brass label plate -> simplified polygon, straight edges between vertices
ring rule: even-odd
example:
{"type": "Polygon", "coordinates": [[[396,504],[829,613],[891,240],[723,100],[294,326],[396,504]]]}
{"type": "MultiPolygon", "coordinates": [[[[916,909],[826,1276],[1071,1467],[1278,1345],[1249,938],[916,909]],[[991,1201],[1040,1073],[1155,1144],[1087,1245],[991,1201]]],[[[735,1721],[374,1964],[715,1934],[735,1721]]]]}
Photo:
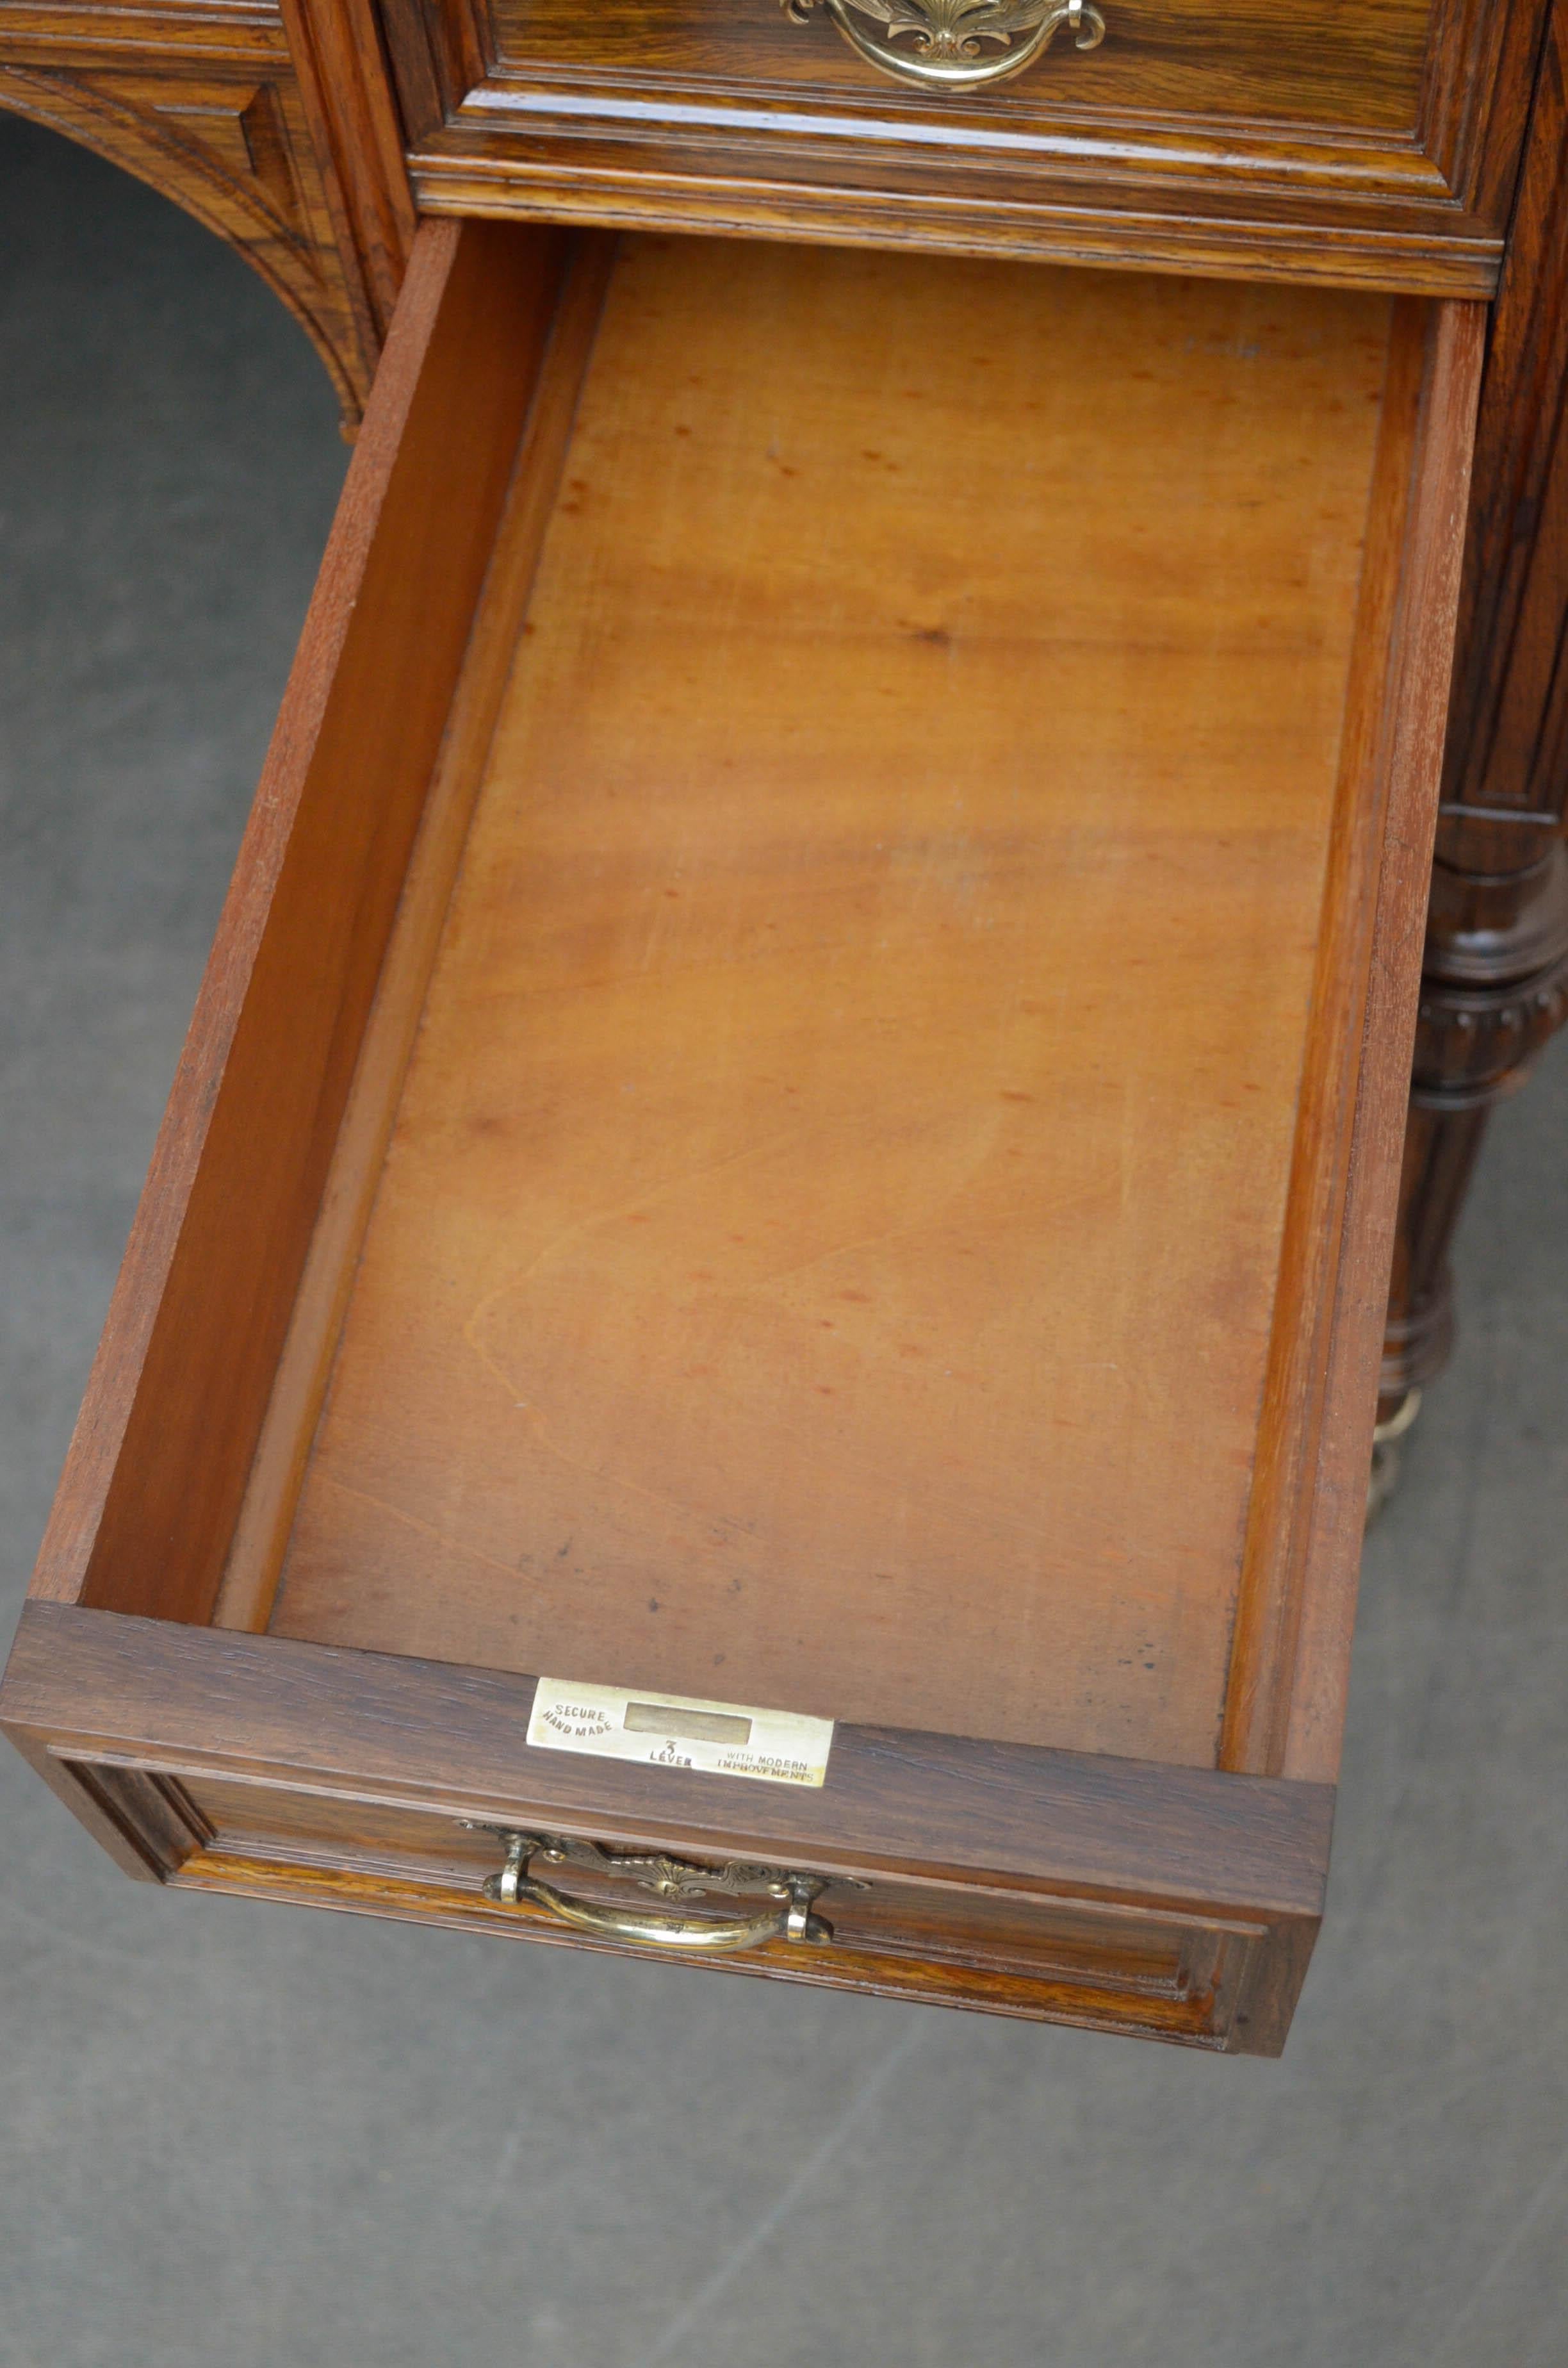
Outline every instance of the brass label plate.
{"type": "Polygon", "coordinates": [[[817,1787],[824,1782],[835,1722],[784,1712],[540,1677],[527,1736],[529,1746],[759,1781],[817,1787]]]}

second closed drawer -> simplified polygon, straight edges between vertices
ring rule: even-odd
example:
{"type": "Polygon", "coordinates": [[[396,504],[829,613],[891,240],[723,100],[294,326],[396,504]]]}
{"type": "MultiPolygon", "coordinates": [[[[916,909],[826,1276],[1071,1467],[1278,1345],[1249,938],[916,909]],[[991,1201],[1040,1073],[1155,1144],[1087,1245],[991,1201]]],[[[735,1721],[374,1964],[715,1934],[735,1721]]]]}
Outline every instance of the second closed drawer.
{"type": "Polygon", "coordinates": [[[1466,7],[1457,0],[1261,0],[1244,9],[1210,0],[1045,0],[1019,6],[931,0],[641,0],[585,8],[573,0],[381,0],[419,201],[429,211],[482,211],[1107,261],[1451,293],[1489,293],[1500,265],[1541,6],[1466,7]]]}

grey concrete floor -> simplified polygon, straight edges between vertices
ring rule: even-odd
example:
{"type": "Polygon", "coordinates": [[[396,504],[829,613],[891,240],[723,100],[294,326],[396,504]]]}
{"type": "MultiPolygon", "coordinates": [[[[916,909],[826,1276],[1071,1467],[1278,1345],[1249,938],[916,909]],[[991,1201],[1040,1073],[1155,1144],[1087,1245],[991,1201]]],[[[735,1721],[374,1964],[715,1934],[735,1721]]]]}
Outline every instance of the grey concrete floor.
{"type": "MultiPolygon", "coordinates": [[[[1329,1920],[1285,2061],[1253,2064],[658,1967],[144,1889],[121,1878],[11,1755],[0,1759],[0,2368],[1562,2368],[1568,2340],[1568,1069],[1561,1057],[1500,1117],[1461,1249],[1462,1351],[1415,1434],[1403,1486],[1369,1551],[1329,1920]]],[[[299,333],[233,256],[136,183],[28,128],[0,128],[3,852],[0,861],[0,1571],[20,1600],[344,463],[326,382],[299,333]]]]}

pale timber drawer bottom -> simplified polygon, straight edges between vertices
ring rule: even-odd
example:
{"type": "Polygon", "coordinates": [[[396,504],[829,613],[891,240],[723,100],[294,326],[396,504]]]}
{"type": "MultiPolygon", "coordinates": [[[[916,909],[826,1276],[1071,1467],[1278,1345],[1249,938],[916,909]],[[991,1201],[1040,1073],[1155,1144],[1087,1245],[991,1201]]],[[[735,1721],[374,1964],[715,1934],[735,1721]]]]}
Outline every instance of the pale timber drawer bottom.
{"type": "Polygon", "coordinates": [[[649,1951],[762,1971],[1267,2053],[1281,2044],[1321,1906],[1478,347],[1474,310],[1358,295],[470,223],[424,232],[330,548],[3,1700],[10,1730],[129,1864],[166,1880],[649,1951]],[[528,1741],[537,1670],[588,1686],[766,1709],[835,1723],[822,1782],[767,1781],[528,1741]]]}

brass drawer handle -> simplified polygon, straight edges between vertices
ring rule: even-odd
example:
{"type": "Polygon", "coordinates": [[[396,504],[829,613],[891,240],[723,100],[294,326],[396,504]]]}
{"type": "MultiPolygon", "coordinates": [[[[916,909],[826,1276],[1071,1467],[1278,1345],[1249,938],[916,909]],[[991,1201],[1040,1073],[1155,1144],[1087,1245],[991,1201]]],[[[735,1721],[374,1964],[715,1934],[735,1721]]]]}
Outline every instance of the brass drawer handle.
{"type": "Polygon", "coordinates": [[[485,1896],[506,1907],[529,1902],[576,1927],[602,1936],[694,1953],[728,1953],[760,1946],[773,1940],[819,1943],[831,1940],[831,1928],[811,1911],[813,1900],[826,1886],[826,1879],[786,1870],[738,1862],[712,1869],[662,1856],[637,1856],[608,1851],[593,1843],[464,1823],[470,1830],[494,1832],[506,1846],[506,1864],[483,1882],[485,1896]],[[529,1872],[535,1855],[550,1865],[571,1864],[618,1876],[630,1876],[639,1886],[669,1898],[762,1890],[776,1903],[762,1910],[719,1921],[662,1913],[653,1907],[587,1901],[560,1891],[529,1872]]]}
{"type": "Polygon", "coordinates": [[[855,51],[880,72],[927,89],[955,93],[998,83],[1024,71],[1048,46],[1062,26],[1071,28],[1078,50],[1093,50],[1105,39],[1105,20],[1092,0],[781,0],[785,15],[797,24],[805,24],[820,4],[855,51]],[[869,17],[887,28],[882,39],[875,38],[860,20],[869,17]],[[995,52],[985,52],[981,44],[989,41],[1002,45],[995,52]],[[900,51],[892,45],[905,39],[913,47],[900,51]],[[1017,33],[1028,37],[1014,46],[1017,33]]]}

